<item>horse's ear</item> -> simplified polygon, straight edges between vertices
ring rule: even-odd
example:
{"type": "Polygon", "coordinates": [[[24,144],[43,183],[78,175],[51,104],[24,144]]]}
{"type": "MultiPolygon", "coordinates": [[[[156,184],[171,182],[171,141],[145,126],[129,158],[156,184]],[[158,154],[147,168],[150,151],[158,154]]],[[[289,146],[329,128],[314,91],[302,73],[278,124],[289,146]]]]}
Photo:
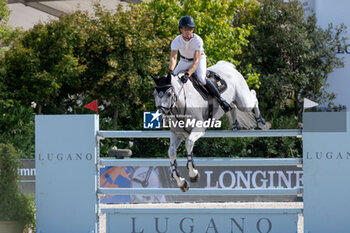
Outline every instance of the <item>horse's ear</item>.
{"type": "Polygon", "coordinates": [[[157,76],[151,75],[152,78],[156,83],[159,79],[157,76]]]}
{"type": "Polygon", "coordinates": [[[165,78],[165,82],[168,84],[172,83],[171,82],[171,75],[167,75],[163,78],[165,78]]]}

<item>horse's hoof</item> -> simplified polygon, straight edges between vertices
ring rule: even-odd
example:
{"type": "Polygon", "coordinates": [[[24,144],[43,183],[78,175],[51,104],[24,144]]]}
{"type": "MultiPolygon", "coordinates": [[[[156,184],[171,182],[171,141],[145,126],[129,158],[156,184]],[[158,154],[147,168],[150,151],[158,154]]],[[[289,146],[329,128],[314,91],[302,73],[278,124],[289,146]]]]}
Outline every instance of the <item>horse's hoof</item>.
{"type": "Polygon", "coordinates": [[[190,177],[190,182],[195,183],[199,181],[200,177],[200,174],[199,171],[195,177],[190,177]]]}
{"type": "Polygon", "coordinates": [[[190,186],[189,185],[187,181],[185,179],[184,183],[180,188],[182,192],[187,192],[188,191],[190,186]]]}
{"type": "Polygon", "coordinates": [[[265,124],[264,124],[260,122],[259,121],[258,126],[261,130],[269,130],[271,127],[271,123],[269,122],[265,122],[265,124]]]}

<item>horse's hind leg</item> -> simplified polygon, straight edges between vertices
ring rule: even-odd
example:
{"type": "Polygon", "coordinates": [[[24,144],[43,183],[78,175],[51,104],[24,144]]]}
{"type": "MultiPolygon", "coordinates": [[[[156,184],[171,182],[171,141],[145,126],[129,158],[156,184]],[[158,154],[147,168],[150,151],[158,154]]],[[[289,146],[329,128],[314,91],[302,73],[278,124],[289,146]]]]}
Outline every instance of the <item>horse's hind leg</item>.
{"type": "Polygon", "coordinates": [[[234,105],[231,111],[225,114],[227,115],[230,122],[232,126],[232,130],[240,130],[242,129],[239,124],[237,118],[237,109],[236,105],[234,105]]]}
{"type": "Polygon", "coordinates": [[[271,126],[271,124],[270,123],[265,121],[260,112],[258,101],[257,99],[255,90],[251,90],[251,94],[255,97],[256,101],[255,105],[254,106],[254,110],[255,116],[257,120],[258,126],[259,128],[265,130],[270,128],[271,126]]]}
{"type": "Polygon", "coordinates": [[[176,152],[179,145],[180,145],[184,138],[185,137],[181,135],[177,135],[172,132],[171,133],[170,144],[168,152],[168,155],[171,161],[170,163],[171,173],[171,177],[176,180],[178,187],[184,192],[188,191],[189,187],[188,183],[185,179],[181,177],[177,167],[176,156],[176,152]]]}
{"type": "Polygon", "coordinates": [[[196,141],[205,134],[204,129],[205,128],[201,129],[194,129],[195,132],[192,132],[186,140],[187,160],[187,168],[189,169],[189,173],[190,181],[192,182],[196,182],[199,180],[200,176],[200,175],[197,169],[195,168],[193,156],[193,148],[196,141]],[[195,131],[198,130],[200,131],[195,131]]]}

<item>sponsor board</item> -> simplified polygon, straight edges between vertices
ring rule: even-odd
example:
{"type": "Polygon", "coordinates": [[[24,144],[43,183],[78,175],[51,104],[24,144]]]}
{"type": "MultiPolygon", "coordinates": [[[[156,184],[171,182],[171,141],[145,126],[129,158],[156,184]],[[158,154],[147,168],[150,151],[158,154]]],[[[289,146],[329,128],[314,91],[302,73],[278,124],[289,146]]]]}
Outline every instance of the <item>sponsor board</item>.
{"type": "MultiPolygon", "coordinates": [[[[191,183],[191,187],[196,188],[248,189],[261,188],[303,188],[303,182],[302,178],[303,174],[302,169],[294,166],[274,167],[249,167],[245,166],[239,167],[201,167],[197,167],[201,175],[200,181],[196,184],[191,183]]],[[[122,166],[100,168],[100,186],[105,188],[132,187],[173,188],[177,188],[176,184],[171,180],[170,175],[169,167],[160,167],[148,166],[140,167],[122,166]]],[[[150,196],[142,195],[108,195],[101,198],[101,203],[131,203],[160,202],[197,202],[220,201],[300,201],[300,199],[293,196],[219,196],[181,196],[169,195],[171,196],[157,195],[150,196]]],[[[35,175],[36,177],[35,160],[22,160],[24,166],[17,171],[21,177],[20,186],[25,194],[35,194],[35,175]]],[[[342,153],[334,152],[320,152],[313,154],[309,154],[309,159],[333,159],[338,160],[340,157],[344,159],[350,159],[349,152],[342,153]]],[[[184,167],[179,167],[180,173],[186,177],[189,171],[184,167]]],[[[87,157],[79,155],[77,158],[85,159],[87,157]]],[[[68,155],[64,156],[61,157],[69,158],[73,157],[68,155]]],[[[52,159],[57,159],[54,155],[52,159]]],[[[58,158],[61,159],[60,154],[58,158]]]]}
{"type": "MultiPolygon", "coordinates": [[[[233,189],[289,188],[303,188],[303,182],[302,178],[303,174],[302,169],[294,166],[274,167],[261,167],[251,166],[229,167],[208,167],[202,166],[197,168],[201,175],[199,182],[189,184],[194,188],[203,188],[208,189],[212,188],[233,189]]],[[[145,166],[143,167],[110,167],[100,170],[101,187],[115,188],[122,187],[177,188],[176,182],[171,181],[169,167],[163,167],[145,166]]],[[[227,201],[301,201],[301,198],[293,196],[252,196],[248,195],[232,196],[204,196],[156,195],[151,196],[143,195],[133,195],[123,196],[109,195],[100,200],[104,203],[130,203],[161,202],[204,202],[227,201]]],[[[187,178],[188,171],[186,167],[179,167],[180,174],[187,178]]]]}

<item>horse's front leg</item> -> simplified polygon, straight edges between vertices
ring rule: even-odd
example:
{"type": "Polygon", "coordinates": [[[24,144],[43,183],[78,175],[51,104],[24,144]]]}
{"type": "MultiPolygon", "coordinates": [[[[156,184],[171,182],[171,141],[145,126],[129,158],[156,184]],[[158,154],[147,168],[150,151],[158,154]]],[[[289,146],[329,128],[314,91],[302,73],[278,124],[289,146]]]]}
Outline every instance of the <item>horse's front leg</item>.
{"type": "Polygon", "coordinates": [[[170,163],[171,171],[171,177],[176,180],[178,187],[184,192],[188,191],[189,187],[189,185],[185,179],[181,177],[179,172],[178,169],[176,159],[176,154],[178,146],[180,145],[184,138],[185,137],[181,135],[177,135],[171,131],[170,144],[168,152],[168,155],[171,161],[170,163]]]}
{"type": "Polygon", "coordinates": [[[200,175],[197,169],[195,168],[193,156],[193,150],[195,142],[201,137],[205,134],[204,129],[194,129],[186,140],[187,160],[187,168],[189,169],[189,173],[190,181],[192,182],[196,182],[199,180],[200,176],[200,175]]]}
{"type": "Polygon", "coordinates": [[[251,90],[251,95],[254,96],[254,97],[256,101],[254,105],[254,111],[256,119],[257,119],[258,127],[263,130],[267,130],[271,128],[271,124],[270,122],[266,122],[265,120],[262,116],[260,112],[258,99],[257,99],[255,90],[251,90]]]}

